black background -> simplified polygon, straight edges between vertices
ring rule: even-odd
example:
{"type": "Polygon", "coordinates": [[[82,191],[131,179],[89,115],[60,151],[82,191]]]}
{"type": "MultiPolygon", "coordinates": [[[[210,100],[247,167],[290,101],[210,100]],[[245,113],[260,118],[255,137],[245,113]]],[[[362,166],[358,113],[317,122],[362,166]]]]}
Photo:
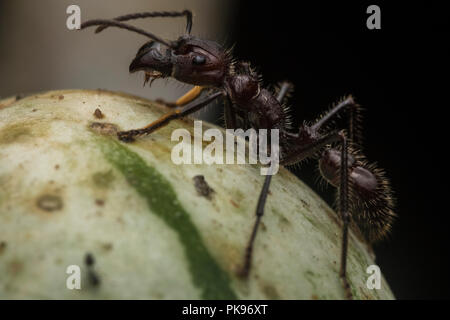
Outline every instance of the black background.
{"type": "MultiPolygon", "coordinates": [[[[396,194],[398,219],[388,240],[375,245],[377,262],[398,299],[433,299],[450,297],[450,267],[448,247],[450,236],[447,202],[447,181],[448,161],[447,122],[448,98],[444,97],[449,87],[447,61],[450,57],[448,48],[449,34],[445,29],[449,20],[448,11],[437,3],[423,2],[384,3],[378,1],[363,3],[326,2],[320,1],[310,5],[299,1],[240,1],[237,15],[231,23],[233,27],[234,54],[239,59],[251,61],[263,75],[265,85],[288,79],[294,83],[296,91],[290,101],[297,125],[304,120],[314,120],[318,114],[343,95],[351,93],[364,108],[364,150],[367,157],[385,169],[396,194]],[[375,3],[381,7],[381,30],[368,30],[366,26],[367,6],[375,3]]],[[[309,163],[294,171],[301,178],[320,193],[329,203],[333,203],[334,189],[320,191],[315,184],[315,163],[309,163]]]]}

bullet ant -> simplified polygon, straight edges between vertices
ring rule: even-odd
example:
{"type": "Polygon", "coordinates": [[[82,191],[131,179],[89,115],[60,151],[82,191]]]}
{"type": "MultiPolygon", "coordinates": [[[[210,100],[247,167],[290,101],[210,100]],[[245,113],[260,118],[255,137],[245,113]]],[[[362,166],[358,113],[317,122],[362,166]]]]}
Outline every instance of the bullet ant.
{"type": "MultiPolygon", "coordinates": [[[[146,82],[151,79],[170,77],[182,82],[194,85],[194,88],[170,106],[182,108],[171,112],[143,128],[119,132],[118,137],[121,141],[130,142],[137,136],[150,133],[166,125],[172,120],[184,117],[203,108],[218,98],[223,98],[225,102],[225,123],[227,128],[234,129],[239,127],[259,129],[279,129],[280,138],[280,165],[296,164],[307,158],[319,157],[319,168],[322,178],[337,189],[337,202],[342,222],[342,234],[340,275],[347,299],[353,299],[346,273],[348,230],[352,219],[369,242],[380,240],[388,234],[395,217],[393,210],[394,202],[390,186],[382,170],[367,161],[359,150],[361,138],[361,108],[351,96],[344,98],[311,124],[304,123],[294,132],[291,127],[285,104],[291,85],[285,82],[274,92],[262,87],[260,78],[247,62],[241,62],[233,59],[230,52],[214,41],[200,39],[191,35],[192,21],[192,13],[187,10],[180,12],[152,12],[124,15],[111,20],[91,20],[82,24],[81,29],[97,25],[96,34],[109,27],[117,27],[141,34],[151,39],[139,49],[129,68],[130,74],[142,70],[146,76],[146,82]],[[167,41],[153,34],[125,23],[125,21],[151,17],[187,17],[186,33],[174,41],[167,41]],[[336,120],[346,116],[347,130],[333,130],[336,120]],[[206,87],[213,92],[202,98],[197,98],[206,87]],[[161,46],[166,47],[164,52],[161,46]]],[[[245,252],[243,265],[238,275],[246,278],[250,274],[254,242],[263,215],[272,175],[267,175],[257,203],[256,218],[245,252]]]]}

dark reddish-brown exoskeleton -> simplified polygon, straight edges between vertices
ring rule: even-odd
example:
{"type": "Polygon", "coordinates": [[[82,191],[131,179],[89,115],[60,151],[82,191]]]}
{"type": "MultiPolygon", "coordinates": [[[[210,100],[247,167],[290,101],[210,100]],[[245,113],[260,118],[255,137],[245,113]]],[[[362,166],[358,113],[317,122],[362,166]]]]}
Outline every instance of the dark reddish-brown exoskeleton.
{"type": "MultiPolygon", "coordinates": [[[[82,28],[97,26],[97,33],[111,26],[129,30],[146,36],[152,40],[143,45],[138,51],[129,68],[130,72],[144,71],[147,80],[159,78],[172,77],[182,82],[194,85],[193,89],[171,105],[179,108],[143,128],[120,132],[117,137],[124,142],[131,142],[137,136],[151,133],[174,119],[184,117],[204,107],[221,96],[225,101],[225,120],[227,128],[279,129],[280,137],[280,165],[291,165],[319,154],[319,167],[321,175],[326,181],[338,189],[337,195],[339,213],[343,222],[342,244],[340,274],[347,297],[352,298],[346,271],[348,231],[352,219],[370,243],[386,236],[395,217],[390,186],[382,171],[366,161],[358,148],[360,140],[360,107],[351,96],[344,98],[311,124],[303,124],[296,131],[291,128],[284,101],[290,88],[290,84],[285,82],[274,92],[262,87],[259,78],[247,62],[238,62],[232,59],[231,53],[216,42],[197,38],[190,35],[192,24],[192,13],[186,10],[182,12],[151,12],[126,15],[110,20],[91,20],[82,24],[82,28]],[[166,41],[153,34],[137,28],[123,22],[129,20],[152,17],[183,17],[187,18],[186,34],[173,41],[166,41]],[[347,130],[332,130],[334,121],[343,115],[347,118],[347,130]],[[203,88],[211,89],[212,93],[202,98],[198,98],[203,88]]],[[[267,174],[257,205],[255,223],[247,245],[242,266],[238,274],[247,278],[251,269],[253,244],[262,218],[272,176],[267,174]]]]}

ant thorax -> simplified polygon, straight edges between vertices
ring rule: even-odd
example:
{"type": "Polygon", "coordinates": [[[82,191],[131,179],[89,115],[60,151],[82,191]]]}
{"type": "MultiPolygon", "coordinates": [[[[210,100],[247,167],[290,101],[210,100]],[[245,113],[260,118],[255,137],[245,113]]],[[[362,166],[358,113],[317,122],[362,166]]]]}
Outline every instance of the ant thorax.
{"type": "Polygon", "coordinates": [[[246,74],[235,74],[227,79],[225,86],[227,87],[229,95],[233,103],[239,106],[244,106],[248,104],[252,100],[256,98],[259,94],[261,89],[260,86],[259,81],[250,75],[246,74]]]}
{"type": "Polygon", "coordinates": [[[251,127],[257,129],[284,129],[288,127],[289,121],[286,112],[286,108],[276,98],[272,92],[262,87],[259,79],[253,75],[245,74],[235,74],[229,77],[225,81],[225,88],[232,102],[236,108],[244,112],[251,127]]]}

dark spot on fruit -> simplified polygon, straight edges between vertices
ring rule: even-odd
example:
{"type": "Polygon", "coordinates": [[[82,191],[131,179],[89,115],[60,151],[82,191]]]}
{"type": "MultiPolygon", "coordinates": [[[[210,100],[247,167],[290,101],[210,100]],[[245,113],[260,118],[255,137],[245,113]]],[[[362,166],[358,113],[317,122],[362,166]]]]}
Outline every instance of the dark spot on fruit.
{"type": "Polygon", "coordinates": [[[87,275],[89,283],[91,286],[95,287],[99,286],[101,282],[99,277],[97,273],[94,269],[95,260],[94,256],[90,253],[85,254],[85,261],[84,261],[88,269],[88,273],[87,275]]]}
{"type": "Polygon", "coordinates": [[[22,271],[24,266],[22,261],[15,259],[10,262],[9,262],[8,266],[8,270],[13,276],[17,275],[22,271]]]}
{"type": "Polygon", "coordinates": [[[13,123],[4,127],[0,131],[0,144],[25,143],[36,140],[33,138],[45,136],[49,127],[48,122],[38,119],[32,120],[26,120],[22,122],[17,123],[13,123]]]}
{"type": "Polygon", "coordinates": [[[261,222],[261,229],[262,231],[266,231],[267,229],[266,224],[265,226],[264,222],[261,222]]]}
{"type": "Polygon", "coordinates": [[[94,116],[98,119],[103,119],[104,117],[103,113],[102,112],[99,108],[97,108],[94,113],[94,116]]]}
{"type": "Polygon", "coordinates": [[[59,164],[55,165],[54,169],[55,167],[55,170],[57,170],[61,167],[58,165],[59,164]]]}
{"type": "Polygon", "coordinates": [[[62,200],[59,196],[51,195],[41,195],[37,200],[37,206],[41,209],[50,212],[51,212],[63,209],[63,204],[62,200]]]}
{"type": "Polygon", "coordinates": [[[307,202],[302,199],[299,200],[302,202],[303,206],[309,209],[310,207],[310,206],[307,202]]]}
{"type": "Polygon", "coordinates": [[[231,199],[230,198],[230,202],[234,207],[239,208],[239,205],[231,199]]]}
{"type": "Polygon", "coordinates": [[[20,94],[16,95],[15,100],[16,98],[16,101],[20,100],[24,98],[24,94],[20,94]]]}
{"type": "Polygon", "coordinates": [[[104,123],[94,122],[89,125],[89,127],[90,129],[95,132],[104,135],[116,135],[119,130],[118,126],[110,123],[104,123]]]}
{"type": "Polygon", "coordinates": [[[277,290],[274,286],[270,285],[264,285],[262,288],[262,290],[264,294],[267,298],[271,300],[275,300],[280,299],[280,298],[279,294],[277,290]]]}
{"type": "Polygon", "coordinates": [[[86,265],[86,266],[90,267],[94,265],[95,263],[95,259],[93,255],[91,253],[87,253],[85,256],[85,261],[84,261],[86,265]]]}
{"type": "Polygon", "coordinates": [[[6,250],[7,244],[5,241],[1,241],[0,244],[0,255],[3,254],[4,251],[6,250]]]}
{"type": "Polygon", "coordinates": [[[279,217],[279,223],[282,229],[283,228],[287,226],[290,226],[291,224],[290,222],[285,216],[281,215],[279,217]]]}
{"type": "Polygon", "coordinates": [[[106,244],[102,244],[102,246],[101,246],[103,250],[107,251],[111,251],[113,248],[113,244],[111,243],[104,243],[106,244]]]}
{"type": "Polygon", "coordinates": [[[27,137],[31,136],[31,130],[28,128],[20,124],[12,124],[1,130],[0,135],[0,144],[10,144],[19,141],[25,137],[27,137]]]}
{"type": "Polygon", "coordinates": [[[103,199],[96,199],[95,202],[98,206],[104,206],[105,202],[103,199]]]}
{"type": "Polygon", "coordinates": [[[100,286],[101,283],[99,275],[93,270],[88,270],[88,280],[91,286],[96,287],[100,286]]]}
{"type": "Polygon", "coordinates": [[[38,109],[33,109],[32,112],[36,112],[37,110],[38,109]]]}
{"type": "Polygon", "coordinates": [[[212,195],[215,191],[209,186],[205,179],[203,175],[198,175],[193,177],[194,183],[194,185],[199,195],[204,197],[210,200],[212,195]]]}
{"type": "Polygon", "coordinates": [[[115,179],[114,172],[113,174],[112,170],[108,170],[110,171],[98,172],[94,173],[92,176],[93,181],[96,186],[100,188],[108,188],[110,185],[115,179]]]}
{"type": "Polygon", "coordinates": [[[120,217],[119,217],[115,220],[120,224],[125,224],[124,220],[120,217]]]}
{"type": "Polygon", "coordinates": [[[64,99],[64,95],[62,95],[58,96],[59,101],[60,100],[63,100],[64,99]]]}

